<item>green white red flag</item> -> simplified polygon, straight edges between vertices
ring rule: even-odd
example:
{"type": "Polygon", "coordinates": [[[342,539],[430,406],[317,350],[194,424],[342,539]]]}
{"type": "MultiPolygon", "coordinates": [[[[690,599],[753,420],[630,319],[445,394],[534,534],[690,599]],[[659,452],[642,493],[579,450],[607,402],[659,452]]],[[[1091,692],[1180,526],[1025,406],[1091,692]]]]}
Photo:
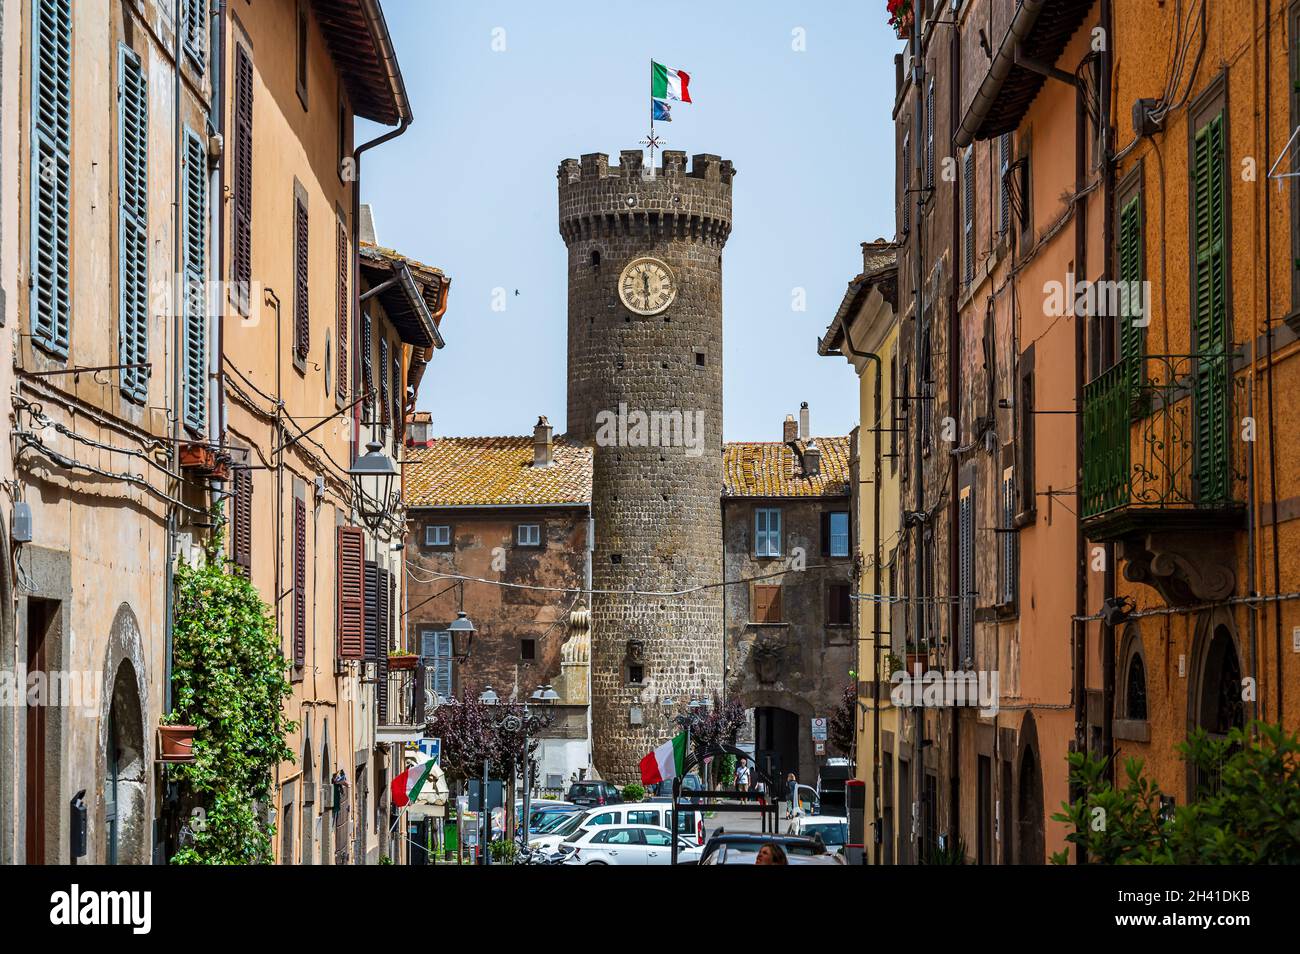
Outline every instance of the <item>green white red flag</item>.
{"type": "Polygon", "coordinates": [[[646,755],[640,762],[640,773],[643,784],[649,786],[684,774],[684,763],[687,744],[687,735],[684,731],[646,755]]]}
{"type": "Polygon", "coordinates": [[[390,790],[393,805],[398,808],[403,807],[416,800],[427,780],[433,766],[433,759],[413,765],[395,777],[391,783],[390,790]]]}

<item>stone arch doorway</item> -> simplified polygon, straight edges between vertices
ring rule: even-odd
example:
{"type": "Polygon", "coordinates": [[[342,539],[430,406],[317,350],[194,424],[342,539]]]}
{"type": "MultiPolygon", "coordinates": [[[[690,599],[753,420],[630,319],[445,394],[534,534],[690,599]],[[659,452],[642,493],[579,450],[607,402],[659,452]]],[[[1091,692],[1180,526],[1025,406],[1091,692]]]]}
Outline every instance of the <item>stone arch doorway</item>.
{"type": "Polygon", "coordinates": [[[133,663],[128,659],[121,662],[113,679],[111,695],[108,699],[103,750],[103,819],[101,848],[103,864],[143,864],[148,861],[147,786],[148,771],[146,758],[143,714],[138,689],[138,677],[133,663]]]}
{"type": "Polygon", "coordinates": [[[773,780],[775,797],[785,799],[785,780],[788,773],[799,774],[800,760],[799,732],[800,722],[799,717],[795,712],[776,706],[756,706],[754,710],[755,726],[755,761],[758,768],[764,775],[773,780]]]}
{"type": "Polygon", "coordinates": [[[1031,714],[1027,714],[1021,728],[1020,737],[1020,752],[1017,769],[1014,860],[1017,865],[1042,865],[1045,861],[1044,812],[1041,764],[1037,746],[1036,725],[1031,714]]]}
{"type": "MultiPolygon", "coordinates": [[[[1217,609],[1199,619],[1194,639],[1188,698],[1188,730],[1203,729],[1213,737],[1224,738],[1234,728],[1244,728],[1247,716],[1246,704],[1243,698],[1243,680],[1245,669],[1231,616],[1225,610],[1217,609]]],[[[1190,762],[1187,765],[1188,799],[1195,799],[1203,791],[1218,788],[1218,771],[1202,769],[1190,762]]]]}

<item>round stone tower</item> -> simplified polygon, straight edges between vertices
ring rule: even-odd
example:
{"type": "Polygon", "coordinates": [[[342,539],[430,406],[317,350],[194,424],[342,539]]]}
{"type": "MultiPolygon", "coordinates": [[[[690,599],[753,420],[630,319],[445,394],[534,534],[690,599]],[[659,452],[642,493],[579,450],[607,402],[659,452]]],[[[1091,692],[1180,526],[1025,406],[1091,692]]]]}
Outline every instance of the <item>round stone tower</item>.
{"type": "Polygon", "coordinates": [[[685,152],[664,150],[662,167],[649,174],[639,150],[624,150],[615,168],[602,153],[562,161],[559,170],[559,229],[568,249],[568,434],[594,445],[592,508],[595,531],[591,617],[591,706],[595,766],[604,778],[621,783],[636,780],[639,759],[676,732],[671,719],[693,699],[708,699],[723,686],[723,593],[718,585],[684,595],[607,595],[599,591],[676,592],[722,581],[722,341],[721,254],[731,228],[732,164],[714,155],[694,155],[688,172],[685,152]]]}

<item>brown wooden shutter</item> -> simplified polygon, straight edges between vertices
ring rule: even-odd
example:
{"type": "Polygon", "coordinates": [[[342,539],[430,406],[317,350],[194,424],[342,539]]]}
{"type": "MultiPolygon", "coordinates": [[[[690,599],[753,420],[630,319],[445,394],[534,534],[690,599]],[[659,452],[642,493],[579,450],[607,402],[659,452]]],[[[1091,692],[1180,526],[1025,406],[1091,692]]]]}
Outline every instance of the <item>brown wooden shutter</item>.
{"type": "Polygon", "coordinates": [[[361,327],[360,353],[363,391],[365,392],[365,412],[362,417],[366,423],[373,423],[374,419],[371,393],[373,388],[372,363],[372,318],[368,312],[363,312],[360,319],[361,327]]]}
{"type": "Polygon", "coordinates": [[[336,395],[340,402],[346,401],[348,394],[349,298],[348,289],[349,256],[348,251],[348,231],[341,221],[338,226],[337,247],[337,374],[336,395]]]}
{"type": "Polygon", "coordinates": [[[755,584],[753,588],[753,605],[752,622],[761,623],[778,623],[782,621],[781,610],[781,587],[777,585],[761,585],[755,584]]]}
{"type": "Polygon", "coordinates": [[[293,587],[293,656],[295,665],[302,666],[305,660],[306,628],[306,565],[307,559],[306,536],[306,503],[300,498],[294,498],[294,564],[293,587]]]}
{"type": "Polygon", "coordinates": [[[305,360],[308,356],[310,345],[309,305],[308,300],[309,251],[308,212],[305,197],[295,195],[294,253],[294,291],[294,353],[299,360],[305,360]]]}
{"type": "Polygon", "coordinates": [[[364,658],[370,661],[377,660],[379,653],[379,569],[373,561],[365,561],[364,568],[364,658]]]}
{"type": "Polygon", "coordinates": [[[364,530],[356,527],[338,527],[336,533],[337,645],[339,658],[360,659],[364,656],[364,530]]]}
{"type": "Polygon", "coordinates": [[[401,352],[401,345],[396,345],[393,350],[391,365],[391,392],[394,435],[395,442],[400,445],[403,437],[404,413],[404,393],[402,385],[401,352]]]}
{"type": "Polygon", "coordinates": [[[253,154],[253,71],[250,57],[243,46],[236,44],[235,59],[234,122],[235,127],[233,184],[233,257],[232,268],[237,300],[242,313],[247,314],[249,310],[251,289],[252,158],[253,154]]]}
{"type": "Polygon", "coordinates": [[[390,422],[390,412],[388,378],[387,370],[389,347],[387,338],[381,334],[378,344],[378,357],[377,370],[379,382],[379,401],[380,423],[387,426],[390,422]]]}
{"type": "Polygon", "coordinates": [[[236,567],[242,570],[246,577],[251,571],[252,480],[251,472],[245,465],[233,469],[233,491],[231,521],[232,560],[236,567]]]}

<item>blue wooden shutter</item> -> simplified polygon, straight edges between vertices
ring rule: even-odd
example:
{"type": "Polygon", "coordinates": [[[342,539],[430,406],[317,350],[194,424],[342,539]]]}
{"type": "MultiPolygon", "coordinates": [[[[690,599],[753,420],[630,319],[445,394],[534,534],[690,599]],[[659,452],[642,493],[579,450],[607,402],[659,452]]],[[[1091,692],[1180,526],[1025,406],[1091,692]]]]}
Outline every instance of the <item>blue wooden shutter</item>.
{"type": "Polygon", "coordinates": [[[1196,355],[1194,469],[1198,502],[1226,501],[1229,495],[1227,398],[1228,384],[1226,302],[1225,172],[1224,163],[1223,116],[1220,112],[1197,133],[1194,144],[1195,296],[1192,328],[1196,355]]]}
{"type": "Polygon", "coordinates": [[[436,694],[446,700],[452,697],[452,638],[449,632],[443,631],[435,634],[435,666],[434,689],[436,694]]]}
{"type": "Polygon", "coordinates": [[[203,140],[191,129],[186,128],[184,145],[184,235],[184,313],[185,349],[183,371],[183,421],[190,430],[201,434],[205,429],[207,416],[207,324],[207,244],[208,188],[206,151],[203,140]]]}
{"type": "Polygon", "coordinates": [[[128,366],[148,363],[148,183],[147,179],[148,113],[147,87],[138,55],[124,44],[119,49],[119,284],[119,361],[125,366],[120,373],[121,390],[130,399],[143,403],[147,396],[149,368],[128,366]]]}
{"type": "Polygon", "coordinates": [[[200,73],[204,72],[206,68],[208,17],[208,0],[180,0],[182,7],[182,33],[185,52],[192,60],[200,73]]]}
{"type": "Polygon", "coordinates": [[[379,628],[380,624],[379,609],[379,568],[374,561],[365,561],[364,568],[364,658],[369,661],[377,660],[379,652],[379,628]]]}
{"type": "Polygon", "coordinates": [[[33,7],[32,50],[31,261],[30,325],[33,341],[46,350],[67,357],[70,331],[70,187],[72,28],[72,0],[37,0],[33,7]]]}

